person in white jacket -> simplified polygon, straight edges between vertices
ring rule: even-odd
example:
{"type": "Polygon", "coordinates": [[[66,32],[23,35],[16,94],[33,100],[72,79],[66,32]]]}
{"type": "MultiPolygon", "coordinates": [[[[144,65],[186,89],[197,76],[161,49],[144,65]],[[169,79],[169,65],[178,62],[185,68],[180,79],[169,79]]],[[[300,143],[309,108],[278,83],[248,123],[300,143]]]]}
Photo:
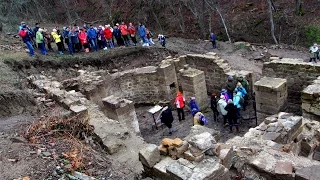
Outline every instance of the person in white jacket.
{"type": "Polygon", "coordinates": [[[227,118],[226,114],[227,116],[227,110],[226,112],[225,108],[227,105],[227,103],[225,99],[225,96],[221,95],[219,100],[217,104],[217,109],[220,114],[222,114],[223,118],[223,124],[226,125],[227,125],[227,118]]]}

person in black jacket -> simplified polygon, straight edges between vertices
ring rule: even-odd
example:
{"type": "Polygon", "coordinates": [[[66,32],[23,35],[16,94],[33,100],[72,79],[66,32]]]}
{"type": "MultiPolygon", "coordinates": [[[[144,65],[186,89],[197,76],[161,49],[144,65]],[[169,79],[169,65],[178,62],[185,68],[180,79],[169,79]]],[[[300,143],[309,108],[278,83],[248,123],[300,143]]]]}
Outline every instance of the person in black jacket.
{"type": "Polygon", "coordinates": [[[171,135],[173,131],[172,124],[172,123],[174,119],[172,114],[172,110],[167,106],[163,108],[160,119],[161,119],[161,122],[166,125],[169,129],[169,134],[171,135]]]}
{"type": "Polygon", "coordinates": [[[227,112],[227,117],[230,130],[231,133],[233,130],[233,126],[235,126],[238,133],[239,131],[239,129],[237,119],[237,107],[234,105],[232,100],[230,98],[228,101],[227,107],[226,105],[225,109],[228,113],[227,112]]]}
{"type": "Polygon", "coordinates": [[[218,119],[219,113],[217,109],[217,104],[218,100],[217,99],[217,95],[214,93],[213,93],[210,100],[211,104],[211,108],[213,112],[214,121],[217,121],[218,119]]]}

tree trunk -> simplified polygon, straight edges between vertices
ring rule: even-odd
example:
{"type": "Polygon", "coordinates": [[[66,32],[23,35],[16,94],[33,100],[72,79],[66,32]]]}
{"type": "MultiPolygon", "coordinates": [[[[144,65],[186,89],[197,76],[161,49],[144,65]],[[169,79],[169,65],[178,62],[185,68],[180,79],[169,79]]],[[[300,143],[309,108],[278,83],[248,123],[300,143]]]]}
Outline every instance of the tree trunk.
{"type": "Polygon", "coordinates": [[[299,15],[300,11],[301,4],[302,0],[296,0],[296,14],[299,15]]]}
{"type": "Polygon", "coordinates": [[[215,7],[215,8],[211,6],[208,2],[209,1],[206,1],[207,5],[212,9],[210,10],[216,10],[218,13],[221,19],[225,29],[227,37],[228,37],[229,42],[232,42],[230,37],[229,34],[228,29],[226,25],[225,21],[219,9],[217,8],[219,7],[215,7]]]}
{"type": "Polygon", "coordinates": [[[268,4],[269,15],[270,19],[271,33],[271,35],[276,45],[277,43],[278,45],[278,42],[275,36],[275,32],[273,31],[275,31],[274,26],[273,15],[272,8],[272,4],[271,0],[267,0],[268,4]]]}

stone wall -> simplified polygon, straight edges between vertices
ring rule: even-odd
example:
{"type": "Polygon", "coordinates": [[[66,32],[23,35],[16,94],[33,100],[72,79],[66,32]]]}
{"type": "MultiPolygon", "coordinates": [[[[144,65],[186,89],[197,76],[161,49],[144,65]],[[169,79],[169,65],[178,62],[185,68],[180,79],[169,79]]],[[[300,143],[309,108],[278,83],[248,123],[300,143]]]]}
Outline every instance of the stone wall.
{"type": "Polygon", "coordinates": [[[320,76],[315,80],[314,80],[313,84],[310,85],[305,88],[302,92],[301,99],[302,97],[302,108],[303,116],[308,118],[314,120],[320,121],[320,76]]]}
{"type": "Polygon", "coordinates": [[[247,79],[249,83],[249,94],[251,95],[253,88],[253,83],[255,79],[252,72],[248,71],[240,70],[232,70],[228,63],[223,59],[222,59],[213,52],[205,54],[190,54],[183,56],[179,57],[179,59],[174,59],[174,63],[176,67],[176,71],[184,67],[182,65],[188,64],[190,67],[201,70],[205,73],[205,77],[207,90],[209,94],[221,92],[221,89],[225,88],[228,75],[233,75],[235,80],[239,75],[243,75],[247,79]]]}
{"type": "Polygon", "coordinates": [[[302,90],[312,83],[319,75],[320,69],[320,64],[313,64],[304,62],[299,59],[287,59],[285,58],[280,60],[272,60],[274,61],[264,63],[263,70],[263,76],[281,78],[287,79],[288,93],[288,111],[300,114],[302,113],[301,108],[302,101],[301,100],[301,94],[302,90]]]}
{"type": "Polygon", "coordinates": [[[258,120],[262,120],[268,116],[275,114],[282,111],[285,111],[287,107],[287,88],[286,79],[276,78],[264,77],[259,80],[260,81],[255,82],[254,87],[254,91],[256,95],[256,106],[257,116],[258,120]]]}

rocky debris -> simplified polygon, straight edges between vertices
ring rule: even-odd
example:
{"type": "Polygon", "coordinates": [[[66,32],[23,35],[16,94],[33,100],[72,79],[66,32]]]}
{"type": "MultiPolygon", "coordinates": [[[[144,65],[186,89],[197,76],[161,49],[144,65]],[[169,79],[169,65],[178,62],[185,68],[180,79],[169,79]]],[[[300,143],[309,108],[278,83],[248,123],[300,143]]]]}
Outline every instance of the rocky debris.
{"type": "Polygon", "coordinates": [[[160,156],[160,152],[157,146],[153,144],[148,144],[145,148],[139,151],[139,159],[143,165],[148,167],[150,168],[154,166],[155,164],[159,162],[161,158],[160,156]]]}
{"type": "Polygon", "coordinates": [[[233,150],[233,148],[229,148],[227,149],[222,149],[220,152],[220,153],[219,157],[222,162],[222,165],[229,169],[230,169],[234,162],[233,163],[234,159],[235,153],[233,150]]]}

